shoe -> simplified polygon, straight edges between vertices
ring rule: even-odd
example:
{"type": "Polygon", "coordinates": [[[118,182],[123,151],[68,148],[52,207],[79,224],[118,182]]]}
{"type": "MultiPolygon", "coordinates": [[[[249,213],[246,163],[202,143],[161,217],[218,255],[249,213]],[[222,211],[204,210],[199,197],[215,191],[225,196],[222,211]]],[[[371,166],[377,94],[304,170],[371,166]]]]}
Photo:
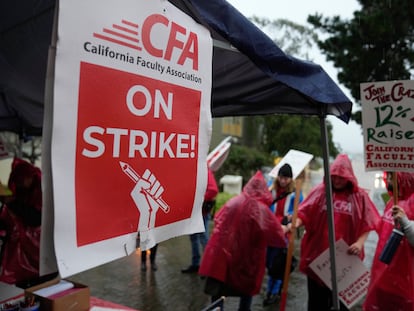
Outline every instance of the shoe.
{"type": "Polygon", "coordinates": [[[157,271],[158,267],[156,263],[154,262],[152,263],[151,264],[151,270],[153,271],[157,271]]]}
{"type": "Polygon", "coordinates": [[[146,263],[141,263],[141,271],[146,271],[147,270],[146,263]]]}
{"type": "Polygon", "coordinates": [[[263,306],[267,306],[269,305],[278,303],[280,299],[280,296],[276,294],[271,294],[273,295],[268,295],[265,300],[264,298],[263,305],[263,306]]]}
{"type": "Polygon", "coordinates": [[[190,265],[190,266],[186,268],[181,270],[182,273],[197,273],[199,269],[199,266],[190,265]]]}

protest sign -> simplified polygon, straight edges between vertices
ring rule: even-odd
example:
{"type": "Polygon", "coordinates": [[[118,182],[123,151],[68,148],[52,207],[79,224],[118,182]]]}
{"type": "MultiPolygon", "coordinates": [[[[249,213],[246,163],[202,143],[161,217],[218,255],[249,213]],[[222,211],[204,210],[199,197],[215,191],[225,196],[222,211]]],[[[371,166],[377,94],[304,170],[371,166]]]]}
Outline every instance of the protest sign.
{"type": "MultiPolygon", "coordinates": [[[[348,309],[352,308],[357,302],[365,296],[368,288],[370,277],[369,271],[358,256],[348,254],[347,252],[348,246],[344,240],[340,239],[335,243],[336,257],[336,277],[338,289],[338,294],[339,298],[348,309]]],[[[326,249],[323,253],[316,258],[309,266],[325,284],[328,288],[332,289],[329,249],[326,249]]]]}
{"type": "Polygon", "coordinates": [[[211,132],[211,115],[210,110],[212,41],[208,31],[167,1],[70,0],[59,2],[58,35],[55,66],[52,143],[51,151],[55,221],[55,250],[61,278],[135,252],[137,229],[140,234],[142,251],[157,243],[176,236],[203,231],[201,207],[207,180],[206,159],[211,132]]]}
{"type": "Polygon", "coordinates": [[[271,177],[276,178],[278,174],[279,169],[286,163],[288,163],[292,168],[293,179],[296,179],[301,173],[312,159],[313,155],[305,152],[292,149],[288,151],[288,152],[277,165],[273,168],[269,174],[271,177]]]}
{"type": "Polygon", "coordinates": [[[397,81],[379,82],[361,83],[360,87],[361,93],[362,119],[364,138],[364,147],[365,167],[367,171],[377,170],[392,171],[414,171],[414,81],[408,80],[397,81]]]}
{"type": "Polygon", "coordinates": [[[231,136],[228,136],[219,143],[207,156],[207,163],[210,169],[214,172],[216,172],[223,164],[227,158],[230,151],[231,144],[232,138],[231,136]]]}

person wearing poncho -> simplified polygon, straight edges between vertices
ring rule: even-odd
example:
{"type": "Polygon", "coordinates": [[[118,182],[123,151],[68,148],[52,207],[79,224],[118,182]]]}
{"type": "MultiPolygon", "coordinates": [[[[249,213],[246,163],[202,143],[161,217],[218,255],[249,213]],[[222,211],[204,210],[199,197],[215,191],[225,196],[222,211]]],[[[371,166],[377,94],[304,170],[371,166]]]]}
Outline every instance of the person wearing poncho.
{"type": "MultiPolygon", "coordinates": [[[[331,165],[330,170],[332,181],[333,220],[336,240],[342,239],[349,245],[348,253],[359,257],[363,260],[364,256],[364,244],[369,232],[376,229],[380,221],[380,216],[374,204],[366,191],[358,186],[357,180],[354,174],[351,162],[347,155],[340,153],[331,165]]],[[[303,225],[306,229],[301,242],[300,271],[307,275],[308,286],[308,311],[330,311],[333,304],[331,291],[309,267],[310,263],[329,247],[329,236],[325,185],[324,181],[311,190],[307,197],[299,206],[296,227],[303,225]]],[[[347,309],[341,302],[341,310],[347,309]]]]}
{"type": "MultiPolygon", "coordinates": [[[[414,311],[414,248],[407,237],[410,224],[407,219],[414,220],[414,173],[397,172],[398,196],[398,204],[399,208],[403,209],[406,215],[401,224],[401,229],[405,234],[398,247],[389,264],[384,263],[378,259],[392,231],[395,227],[395,222],[396,214],[398,209],[393,208],[394,201],[392,196],[386,205],[378,232],[379,237],[375,254],[371,270],[371,278],[366,298],[363,305],[363,310],[368,311],[414,311]]],[[[388,180],[388,189],[392,195],[392,184],[390,177],[388,180]]]]}
{"type": "Polygon", "coordinates": [[[227,296],[227,292],[233,292],[232,296],[241,296],[241,310],[249,310],[251,302],[251,297],[259,293],[265,271],[265,258],[267,246],[285,247],[284,230],[280,223],[268,207],[273,200],[262,174],[259,170],[243,188],[242,192],[228,201],[215,215],[215,226],[204,253],[199,271],[200,275],[207,277],[207,281],[214,280],[218,286],[216,293],[207,292],[213,296],[227,296]],[[222,291],[223,288],[230,289],[229,291],[222,291]]]}
{"type": "Polygon", "coordinates": [[[12,193],[10,196],[5,196],[1,198],[3,203],[0,214],[0,227],[4,228],[4,244],[2,248],[0,281],[11,284],[22,283],[29,281],[39,276],[39,259],[42,201],[41,178],[41,170],[23,159],[15,158],[12,164],[12,170],[9,177],[8,186],[12,193]]]}

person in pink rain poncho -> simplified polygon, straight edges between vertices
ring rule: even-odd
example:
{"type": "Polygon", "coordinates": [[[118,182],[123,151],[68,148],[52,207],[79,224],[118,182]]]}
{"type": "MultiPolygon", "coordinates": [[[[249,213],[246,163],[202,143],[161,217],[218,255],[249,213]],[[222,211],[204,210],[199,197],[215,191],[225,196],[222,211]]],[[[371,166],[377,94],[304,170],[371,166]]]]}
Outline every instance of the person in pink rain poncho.
{"type": "MultiPolygon", "coordinates": [[[[378,232],[379,238],[371,270],[371,278],[366,298],[363,305],[363,310],[368,311],[414,311],[414,247],[410,244],[408,228],[412,224],[407,220],[414,220],[414,173],[397,172],[398,196],[398,204],[399,208],[394,206],[394,200],[392,196],[386,205],[378,232]],[[401,223],[401,229],[406,236],[403,237],[389,264],[380,261],[380,255],[395,226],[395,219],[399,219],[401,223]],[[399,218],[399,209],[402,209],[401,214],[407,216],[399,218]]],[[[387,187],[391,195],[393,194],[392,183],[392,178],[387,178],[387,187]]],[[[391,172],[387,177],[393,177],[391,172]]]]}
{"type": "MultiPolygon", "coordinates": [[[[354,174],[351,162],[347,155],[341,154],[335,159],[330,168],[332,183],[333,218],[334,223],[336,240],[342,239],[349,245],[348,253],[364,259],[364,244],[370,231],[375,230],[380,221],[380,216],[375,206],[366,191],[358,186],[357,180],[354,174]]],[[[308,311],[330,311],[333,305],[332,292],[309,267],[310,263],[329,247],[329,240],[326,195],[326,189],[324,181],[311,190],[307,197],[299,206],[296,227],[305,226],[305,232],[301,242],[300,271],[307,275],[308,301],[308,311]]],[[[341,303],[341,311],[348,309],[341,303]]]]}
{"type": "Polygon", "coordinates": [[[285,247],[284,229],[268,206],[272,203],[272,197],[262,173],[258,171],[247,183],[240,194],[229,200],[215,215],[215,225],[211,236],[205,250],[199,270],[199,274],[207,277],[205,291],[212,296],[213,300],[222,296],[241,296],[239,310],[250,310],[252,296],[260,292],[261,286],[265,271],[265,258],[267,246],[285,247]]]}
{"type": "Polygon", "coordinates": [[[41,174],[40,169],[21,159],[15,158],[12,164],[12,170],[9,177],[8,186],[13,195],[1,197],[2,204],[0,215],[0,228],[2,228],[4,242],[1,254],[0,281],[11,284],[22,283],[27,282],[39,276],[39,259],[41,220],[42,197],[41,182],[41,174]]]}

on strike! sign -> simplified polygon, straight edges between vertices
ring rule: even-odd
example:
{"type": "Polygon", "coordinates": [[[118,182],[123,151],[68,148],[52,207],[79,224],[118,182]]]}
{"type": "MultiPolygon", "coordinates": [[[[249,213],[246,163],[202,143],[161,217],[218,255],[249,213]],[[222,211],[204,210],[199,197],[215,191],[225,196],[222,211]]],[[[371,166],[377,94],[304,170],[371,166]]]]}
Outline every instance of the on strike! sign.
{"type": "Polygon", "coordinates": [[[167,1],[60,0],[54,93],[52,147],[51,151],[55,220],[55,250],[60,273],[64,277],[128,254],[135,250],[137,230],[141,238],[141,249],[148,249],[158,242],[180,235],[204,231],[201,213],[201,206],[206,186],[207,172],[206,160],[211,132],[211,119],[210,108],[212,43],[209,32],[167,1]]]}
{"type": "Polygon", "coordinates": [[[396,81],[364,83],[360,84],[362,109],[362,120],[364,135],[364,150],[366,170],[407,171],[414,171],[414,81],[408,80],[396,81]]]}

